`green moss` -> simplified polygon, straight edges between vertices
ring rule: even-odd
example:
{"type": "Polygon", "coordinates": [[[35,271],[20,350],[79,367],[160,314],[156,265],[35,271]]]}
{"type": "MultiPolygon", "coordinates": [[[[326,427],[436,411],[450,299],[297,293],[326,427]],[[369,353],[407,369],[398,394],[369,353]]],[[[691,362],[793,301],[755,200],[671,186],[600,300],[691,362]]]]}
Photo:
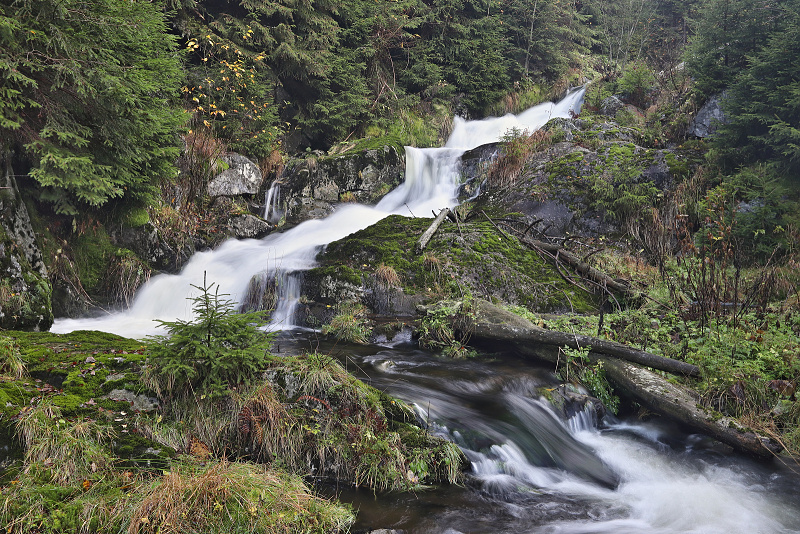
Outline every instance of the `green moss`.
{"type": "Polygon", "coordinates": [[[149,213],[146,208],[138,207],[129,210],[124,216],[122,222],[126,226],[133,228],[138,228],[150,222],[149,213]]]}
{"type": "Polygon", "coordinates": [[[315,268],[310,270],[308,273],[309,276],[319,277],[321,279],[325,277],[329,277],[346,282],[347,283],[358,286],[362,284],[362,278],[358,271],[346,265],[330,265],[315,268]]]}
{"type": "Polygon", "coordinates": [[[401,139],[395,135],[382,135],[382,136],[366,138],[355,141],[355,145],[342,154],[345,155],[350,155],[369,150],[380,150],[387,146],[393,146],[401,155],[404,150],[404,145],[401,139]]]}
{"type": "Polygon", "coordinates": [[[396,215],[329,245],[319,258],[324,268],[345,267],[346,273],[355,272],[372,273],[380,263],[394,268],[402,281],[404,292],[429,295],[433,298],[451,295],[460,297],[465,287],[477,295],[487,298],[495,296],[507,302],[520,303],[533,309],[548,310],[563,308],[566,294],[572,302],[571,309],[585,311],[594,309],[594,297],[567,284],[554,268],[537,254],[514,239],[502,236],[492,224],[485,220],[463,224],[460,231],[454,224],[444,223],[429,243],[424,254],[415,252],[417,240],[430,224],[430,219],[411,219],[396,215]]]}
{"type": "Polygon", "coordinates": [[[111,258],[117,249],[111,243],[110,238],[103,227],[99,227],[92,231],[86,232],[77,238],[73,244],[74,259],[78,270],[79,278],[84,287],[90,294],[99,289],[111,258]]]}

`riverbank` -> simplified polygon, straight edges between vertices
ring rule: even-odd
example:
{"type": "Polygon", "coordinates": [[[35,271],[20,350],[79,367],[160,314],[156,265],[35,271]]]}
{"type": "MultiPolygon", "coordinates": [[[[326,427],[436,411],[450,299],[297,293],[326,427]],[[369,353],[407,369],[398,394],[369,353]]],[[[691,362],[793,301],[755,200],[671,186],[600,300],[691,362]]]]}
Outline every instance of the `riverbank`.
{"type": "Polygon", "coordinates": [[[97,332],[75,332],[65,335],[4,331],[2,338],[2,376],[0,380],[4,450],[0,487],[6,504],[0,511],[0,524],[11,532],[201,532],[214,531],[303,532],[347,532],[355,513],[345,505],[318,496],[309,484],[323,479],[376,491],[399,490],[410,491],[425,485],[459,482],[465,459],[456,446],[419,428],[409,406],[353,378],[337,361],[319,352],[278,353],[268,356],[248,380],[234,382],[222,395],[193,380],[191,391],[153,388],[153,343],[97,332]]]}

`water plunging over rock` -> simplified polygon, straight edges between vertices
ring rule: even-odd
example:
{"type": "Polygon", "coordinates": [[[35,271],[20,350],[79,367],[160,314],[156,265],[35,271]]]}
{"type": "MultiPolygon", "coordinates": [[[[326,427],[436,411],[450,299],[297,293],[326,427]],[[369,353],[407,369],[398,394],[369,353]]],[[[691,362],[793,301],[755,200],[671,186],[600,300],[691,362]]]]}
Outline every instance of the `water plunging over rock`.
{"type": "MultiPolygon", "coordinates": [[[[558,104],[541,104],[519,115],[476,121],[457,120],[453,133],[444,149],[423,149],[407,148],[406,179],[401,185],[386,195],[373,207],[356,204],[341,205],[326,219],[308,220],[282,234],[271,234],[260,240],[230,240],[215,250],[196,253],[179,274],[154,276],[138,293],[131,307],[126,311],[97,319],[76,319],[58,320],[52,331],[64,332],[80,329],[96,329],[137,337],[158,331],[154,319],[169,320],[189,318],[191,311],[187,298],[196,295],[196,288],[205,278],[218,284],[220,291],[240,303],[247,300],[251,277],[265,271],[284,272],[288,273],[308,270],[315,265],[315,257],[323,246],[373,224],[392,214],[426,217],[434,210],[455,205],[459,180],[459,158],[467,150],[499,139],[508,128],[537,129],[554,116],[568,116],[582,101],[583,89],[574,91],[558,104]]],[[[286,320],[276,328],[292,327],[293,320],[286,320]]],[[[286,305],[290,308],[298,301],[286,297],[286,305]]]]}

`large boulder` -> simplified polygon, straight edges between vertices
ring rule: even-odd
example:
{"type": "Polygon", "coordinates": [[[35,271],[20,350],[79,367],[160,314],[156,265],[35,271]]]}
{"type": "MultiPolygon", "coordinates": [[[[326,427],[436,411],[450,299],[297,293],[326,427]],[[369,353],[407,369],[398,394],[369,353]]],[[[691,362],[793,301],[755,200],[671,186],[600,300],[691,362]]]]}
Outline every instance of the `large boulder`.
{"type": "Polygon", "coordinates": [[[11,167],[7,164],[0,194],[0,328],[5,329],[32,330],[47,330],[53,324],[53,314],[51,301],[52,289],[44,262],[33,231],[27,209],[20,195],[11,167]]]}
{"type": "Polygon", "coordinates": [[[615,117],[616,113],[625,107],[625,105],[619,97],[613,95],[608,97],[601,102],[600,109],[600,113],[610,117],[615,117]]]}
{"type": "Polygon", "coordinates": [[[720,125],[725,124],[726,118],[722,107],[722,103],[727,93],[723,91],[722,93],[711,97],[701,108],[696,116],[690,123],[687,133],[688,135],[703,138],[713,135],[720,125]]]}
{"type": "Polygon", "coordinates": [[[523,215],[533,236],[563,237],[570,234],[592,237],[623,235],[627,222],[649,212],[650,206],[656,206],[677,181],[686,177],[699,162],[699,156],[688,149],[655,149],[640,145],[641,135],[636,128],[624,127],[603,117],[588,117],[579,119],[553,119],[543,128],[551,133],[552,143],[530,154],[512,187],[485,187],[477,202],[488,206],[523,215]]]}
{"type": "Polygon", "coordinates": [[[288,224],[297,224],[306,220],[325,217],[341,202],[354,201],[368,204],[376,202],[402,182],[405,172],[405,156],[394,146],[384,146],[379,148],[357,151],[342,155],[304,158],[290,161],[277,180],[280,190],[280,206],[276,207],[283,215],[288,224]]]}
{"type": "Polygon", "coordinates": [[[222,161],[229,167],[216,176],[208,183],[207,192],[211,197],[227,196],[256,195],[259,191],[263,181],[263,177],[258,165],[247,158],[238,154],[230,154],[222,157],[222,161]]]}

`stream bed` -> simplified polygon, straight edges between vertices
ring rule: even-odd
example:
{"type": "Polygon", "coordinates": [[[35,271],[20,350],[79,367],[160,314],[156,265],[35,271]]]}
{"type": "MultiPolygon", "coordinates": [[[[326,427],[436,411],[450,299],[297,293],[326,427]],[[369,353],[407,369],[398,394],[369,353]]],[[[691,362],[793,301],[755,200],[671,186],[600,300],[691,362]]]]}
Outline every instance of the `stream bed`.
{"type": "MultiPolygon", "coordinates": [[[[539,392],[558,387],[560,381],[550,368],[503,353],[469,360],[450,360],[408,344],[392,346],[322,346],[318,349],[339,358],[348,370],[376,387],[411,404],[430,431],[458,443],[472,462],[465,485],[402,493],[379,494],[342,487],[325,490],[359,510],[355,533],[381,528],[401,530],[407,534],[604,533],[628,534],[641,533],[756,534],[800,532],[800,474],[778,461],[761,465],[705,437],[687,434],[666,422],[645,422],[634,417],[597,419],[589,412],[578,412],[568,419],[560,418],[539,392]]],[[[297,346],[310,343],[304,334],[298,334],[297,346]]]]}

